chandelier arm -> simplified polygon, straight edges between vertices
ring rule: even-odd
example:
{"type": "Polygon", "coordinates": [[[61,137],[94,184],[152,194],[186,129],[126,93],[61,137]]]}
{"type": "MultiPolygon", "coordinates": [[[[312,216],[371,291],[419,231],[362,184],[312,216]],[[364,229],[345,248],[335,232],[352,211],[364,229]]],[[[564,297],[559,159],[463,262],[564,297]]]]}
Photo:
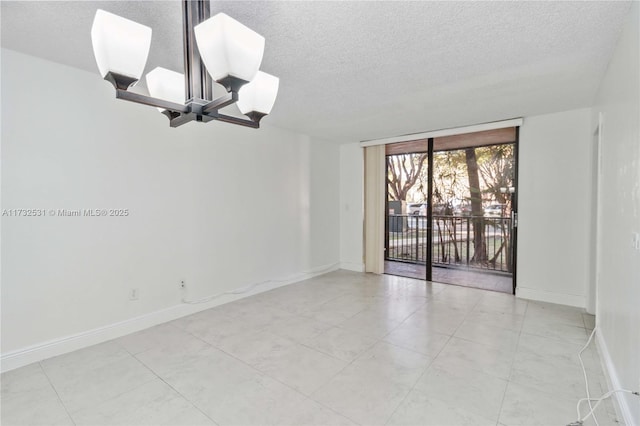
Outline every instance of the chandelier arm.
{"type": "Polygon", "coordinates": [[[188,123],[195,120],[194,119],[193,114],[192,114],[186,113],[188,114],[180,114],[179,116],[171,118],[170,121],[170,126],[171,128],[175,128],[187,123],[188,123]]]}
{"type": "Polygon", "coordinates": [[[238,101],[238,96],[236,92],[230,92],[210,102],[203,106],[203,112],[208,113],[213,112],[225,107],[234,103],[238,101]]]}
{"type": "Polygon", "coordinates": [[[259,122],[226,115],[215,112],[205,113],[201,114],[201,113],[188,112],[186,113],[179,113],[169,114],[168,116],[170,120],[170,127],[175,128],[192,121],[205,122],[209,122],[215,120],[257,129],[259,126],[259,122]]]}
{"type": "Polygon", "coordinates": [[[167,117],[170,121],[171,120],[181,115],[183,113],[167,110],[166,109],[160,112],[167,117]]]}
{"type": "Polygon", "coordinates": [[[193,121],[206,123],[217,119],[217,115],[198,114],[192,112],[188,113],[183,113],[176,116],[170,117],[170,127],[175,128],[183,125],[193,121]]]}
{"type": "Polygon", "coordinates": [[[189,111],[189,107],[186,105],[179,104],[164,100],[155,98],[148,96],[120,89],[116,89],[116,98],[150,106],[152,106],[178,112],[184,113],[189,111]]]}
{"type": "Polygon", "coordinates": [[[259,128],[259,123],[250,120],[242,119],[237,117],[220,114],[218,113],[215,119],[221,121],[225,122],[239,125],[252,128],[259,128]]]}

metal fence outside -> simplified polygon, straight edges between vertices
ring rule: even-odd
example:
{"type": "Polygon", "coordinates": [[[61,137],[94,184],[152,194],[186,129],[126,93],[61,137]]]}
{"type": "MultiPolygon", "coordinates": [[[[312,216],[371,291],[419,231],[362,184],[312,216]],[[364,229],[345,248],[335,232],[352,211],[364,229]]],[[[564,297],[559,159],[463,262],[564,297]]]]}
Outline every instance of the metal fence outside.
{"type": "MultiPolygon", "coordinates": [[[[465,216],[439,216],[434,215],[432,231],[432,264],[440,266],[457,266],[475,269],[512,273],[511,244],[511,218],[505,217],[465,216]],[[484,228],[483,238],[486,256],[475,256],[474,228],[479,226],[484,228]]],[[[418,215],[387,215],[387,225],[385,259],[389,260],[420,264],[426,264],[427,252],[427,217],[418,215]]]]}

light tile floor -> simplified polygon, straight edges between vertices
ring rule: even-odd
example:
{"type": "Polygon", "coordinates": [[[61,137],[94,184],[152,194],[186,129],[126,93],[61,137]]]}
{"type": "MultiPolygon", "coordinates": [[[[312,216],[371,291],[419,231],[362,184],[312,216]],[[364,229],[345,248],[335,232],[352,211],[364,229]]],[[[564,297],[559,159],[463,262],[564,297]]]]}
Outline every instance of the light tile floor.
{"type": "MultiPolygon", "coordinates": [[[[576,419],[576,401],[584,396],[583,379],[576,355],[593,326],[593,318],[574,308],[520,300],[506,294],[395,277],[338,271],[208,310],[127,336],[2,374],[2,425],[405,425],[564,425],[576,419]]],[[[606,386],[596,351],[592,347],[584,353],[593,396],[602,394],[606,386]]],[[[612,402],[597,408],[601,426],[616,424],[612,402]]]]}

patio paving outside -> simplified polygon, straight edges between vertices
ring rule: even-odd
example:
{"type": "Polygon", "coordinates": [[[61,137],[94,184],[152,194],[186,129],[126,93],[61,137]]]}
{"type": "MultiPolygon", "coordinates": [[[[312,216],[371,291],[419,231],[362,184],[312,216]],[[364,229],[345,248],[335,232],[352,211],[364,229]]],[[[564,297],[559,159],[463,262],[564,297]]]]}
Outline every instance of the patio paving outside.
{"type": "MultiPolygon", "coordinates": [[[[432,275],[432,281],[441,283],[458,285],[508,293],[512,294],[512,277],[508,275],[501,275],[464,269],[456,269],[433,266],[432,275]]],[[[424,280],[426,275],[426,266],[424,265],[392,261],[385,261],[385,274],[402,276],[424,280]]]]}

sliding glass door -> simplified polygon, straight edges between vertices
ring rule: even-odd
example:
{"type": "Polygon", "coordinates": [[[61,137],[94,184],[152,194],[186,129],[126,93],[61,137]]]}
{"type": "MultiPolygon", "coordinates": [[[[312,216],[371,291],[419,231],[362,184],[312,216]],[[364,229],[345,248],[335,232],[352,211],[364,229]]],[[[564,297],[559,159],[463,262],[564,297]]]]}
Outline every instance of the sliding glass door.
{"type": "Polygon", "coordinates": [[[517,225],[517,128],[483,132],[387,145],[387,198],[385,252],[385,273],[505,292],[514,292],[516,264],[515,250],[517,225]]]}

